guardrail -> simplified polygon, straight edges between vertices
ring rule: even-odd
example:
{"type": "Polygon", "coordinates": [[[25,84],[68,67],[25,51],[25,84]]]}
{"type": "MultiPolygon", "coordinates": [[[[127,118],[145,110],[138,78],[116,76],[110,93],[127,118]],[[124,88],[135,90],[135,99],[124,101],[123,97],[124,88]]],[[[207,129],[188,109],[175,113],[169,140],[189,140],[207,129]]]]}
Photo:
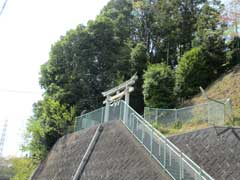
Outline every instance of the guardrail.
{"type": "MultiPolygon", "coordinates": [[[[175,180],[213,180],[213,178],[209,175],[178,148],[163,135],[159,132],[147,121],[127,104],[123,101],[120,101],[110,107],[110,113],[108,121],[115,120],[121,120],[123,123],[134,136],[145,148],[149,153],[171,177],[175,180]]],[[[99,123],[103,123],[104,115],[103,109],[100,109],[84,115],[77,118],[77,125],[82,124],[78,122],[90,121],[95,121],[88,123],[89,127],[93,124],[99,123]],[[102,120],[93,119],[91,120],[90,117],[97,117],[102,120]],[[94,116],[93,113],[97,113],[94,116]]],[[[80,129],[82,128],[77,128],[75,125],[75,129],[80,129]]]]}
{"type": "Polygon", "coordinates": [[[124,123],[129,130],[145,148],[150,154],[168,173],[173,179],[179,180],[192,179],[213,180],[213,178],[209,175],[188,157],[178,148],[163,135],[159,132],[148,122],[134,110],[128,105],[122,102],[127,108],[127,114],[123,120],[124,123]]]}

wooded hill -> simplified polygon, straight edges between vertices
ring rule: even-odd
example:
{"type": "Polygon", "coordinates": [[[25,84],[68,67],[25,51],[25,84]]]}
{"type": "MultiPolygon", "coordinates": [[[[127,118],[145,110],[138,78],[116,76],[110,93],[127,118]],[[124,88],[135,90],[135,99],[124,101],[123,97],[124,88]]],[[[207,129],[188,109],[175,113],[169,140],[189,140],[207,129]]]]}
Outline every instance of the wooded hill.
{"type": "Polygon", "coordinates": [[[224,11],[224,7],[220,0],[139,0],[135,1],[125,0],[111,0],[102,10],[95,20],[89,21],[87,25],[79,25],[74,29],[70,30],[56,42],[52,46],[48,61],[41,66],[40,85],[45,91],[43,99],[33,105],[33,115],[29,120],[27,130],[25,150],[29,151],[32,159],[37,160],[44,159],[51,148],[58,139],[72,130],[75,117],[80,115],[82,111],[91,111],[102,106],[103,98],[101,92],[111,88],[128,79],[136,72],[139,78],[131,95],[130,105],[139,113],[143,112],[144,106],[164,108],[175,107],[185,100],[190,99],[199,92],[199,86],[205,88],[220,76],[239,63],[240,51],[239,47],[240,41],[239,37],[232,37],[229,41],[225,40],[224,32],[231,23],[224,21],[221,17],[224,11]]]}

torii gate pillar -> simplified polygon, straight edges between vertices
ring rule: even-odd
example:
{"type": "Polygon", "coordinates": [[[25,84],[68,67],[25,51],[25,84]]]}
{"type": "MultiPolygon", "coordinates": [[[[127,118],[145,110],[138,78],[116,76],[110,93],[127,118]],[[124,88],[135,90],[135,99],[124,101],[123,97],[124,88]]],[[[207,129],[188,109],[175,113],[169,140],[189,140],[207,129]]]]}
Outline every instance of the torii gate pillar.
{"type": "Polygon", "coordinates": [[[130,100],[130,94],[128,86],[127,86],[124,91],[126,92],[124,92],[125,98],[126,105],[127,104],[131,103],[129,102],[130,100]]]}
{"type": "MultiPolygon", "coordinates": [[[[134,85],[138,77],[137,78],[136,72],[129,80],[107,91],[103,92],[102,93],[103,96],[106,97],[105,101],[102,103],[106,104],[104,116],[104,122],[107,122],[109,119],[109,107],[111,103],[122,98],[124,96],[125,96],[125,100],[126,104],[129,104],[130,98],[130,93],[135,89],[131,86],[134,85]]],[[[124,113],[127,114],[126,110],[124,113]]],[[[124,109],[126,109],[125,107],[124,109]]]]}
{"type": "Polygon", "coordinates": [[[104,124],[106,121],[107,123],[109,119],[109,115],[110,101],[110,96],[107,96],[106,100],[106,104],[104,118],[104,124]]]}

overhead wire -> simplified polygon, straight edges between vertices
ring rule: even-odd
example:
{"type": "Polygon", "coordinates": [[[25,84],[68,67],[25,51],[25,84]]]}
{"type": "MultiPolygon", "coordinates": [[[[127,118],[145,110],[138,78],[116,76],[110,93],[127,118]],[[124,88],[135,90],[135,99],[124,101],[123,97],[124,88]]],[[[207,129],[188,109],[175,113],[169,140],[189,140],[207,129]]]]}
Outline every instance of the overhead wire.
{"type": "Polygon", "coordinates": [[[0,11],[0,17],[3,12],[6,6],[7,2],[7,0],[5,0],[2,7],[0,11]]]}

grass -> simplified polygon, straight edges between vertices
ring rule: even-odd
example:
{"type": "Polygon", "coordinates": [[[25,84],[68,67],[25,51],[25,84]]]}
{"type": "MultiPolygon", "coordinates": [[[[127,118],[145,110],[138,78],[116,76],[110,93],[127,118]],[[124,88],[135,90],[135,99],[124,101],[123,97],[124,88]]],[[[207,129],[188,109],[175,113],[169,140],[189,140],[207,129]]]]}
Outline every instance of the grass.
{"type": "MultiPolygon", "coordinates": [[[[205,121],[193,119],[192,120],[184,123],[177,121],[167,126],[163,124],[155,122],[154,121],[153,126],[163,134],[167,136],[180,134],[197,130],[206,128],[212,126],[205,121]]],[[[226,122],[225,123],[226,126],[240,127],[240,112],[240,108],[238,112],[237,110],[236,113],[239,113],[239,114],[235,114],[231,120],[229,120],[226,122]]]]}
{"type": "Polygon", "coordinates": [[[231,121],[228,121],[224,124],[228,126],[240,127],[240,108],[238,111],[237,109],[234,113],[231,121]]]}
{"type": "MultiPolygon", "coordinates": [[[[226,123],[226,125],[232,124],[234,126],[240,126],[240,76],[240,65],[236,65],[232,70],[227,73],[223,75],[208,87],[205,90],[209,97],[216,99],[225,99],[230,98],[232,102],[233,116],[234,121],[226,123]]],[[[200,93],[191,99],[184,102],[184,106],[188,105],[192,105],[201,103],[206,102],[205,98],[203,97],[201,93],[200,93]]]]}
{"type": "Polygon", "coordinates": [[[153,126],[157,129],[163,134],[168,136],[171,135],[175,135],[184,133],[194,131],[200,129],[206,128],[210,126],[209,125],[207,122],[203,121],[195,120],[193,120],[188,122],[182,123],[179,121],[174,122],[174,123],[168,126],[162,125],[164,124],[157,123],[153,123],[153,126]]]}

